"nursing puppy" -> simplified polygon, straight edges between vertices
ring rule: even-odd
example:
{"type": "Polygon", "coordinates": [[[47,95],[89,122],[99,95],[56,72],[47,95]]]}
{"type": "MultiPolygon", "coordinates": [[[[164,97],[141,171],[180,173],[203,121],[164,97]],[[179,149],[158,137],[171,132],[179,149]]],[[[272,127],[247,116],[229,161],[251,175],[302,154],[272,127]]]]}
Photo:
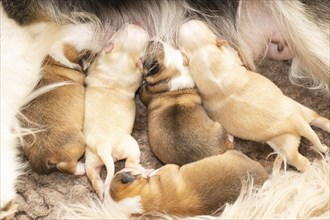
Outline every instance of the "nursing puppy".
{"type": "Polygon", "coordinates": [[[301,171],[305,171],[310,165],[308,159],[301,155],[298,151],[301,136],[310,140],[316,149],[321,152],[325,152],[328,148],[321,143],[318,137],[309,125],[313,125],[319,127],[325,131],[330,132],[330,121],[284,95],[276,85],[266,78],[254,72],[247,70],[243,65],[237,52],[225,41],[217,40],[216,36],[202,21],[192,20],[182,25],[180,29],[178,38],[179,46],[182,50],[189,58],[189,69],[203,100],[203,105],[212,119],[221,123],[227,131],[235,136],[245,139],[261,142],[266,142],[277,152],[284,156],[289,164],[294,166],[301,171]]]}
{"type": "Polygon", "coordinates": [[[84,130],[87,146],[85,157],[86,173],[99,197],[103,198],[104,188],[108,188],[114,173],[114,162],[122,159],[126,159],[125,167],[135,167],[141,169],[140,160],[140,152],[139,147],[136,141],[131,135],[135,117],[135,103],[134,98],[137,90],[141,83],[142,77],[142,64],[141,60],[149,37],[142,27],[132,24],[127,24],[113,35],[110,45],[104,49],[89,70],[86,80],[85,119],[84,130]],[[104,184],[100,177],[100,170],[104,164],[107,170],[107,176],[104,184]]]}
{"type": "Polygon", "coordinates": [[[147,105],[148,110],[148,135],[150,146],[154,154],[165,164],[173,164],[182,165],[202,159],[206,157],[222,153],[228,149],[232,149],[233,145],[229,140],[228,135],[220,124],[211,120],[206,113],[202,106],[202,101],[198,93],[194,83],[189,73],[188,67],[184,66],[184,61],[180,51],[161,41],[151,41],[148,45],[143,65],[145,84],[141,89],[140,95],[143,102],[147,105]]]}
{"type": "Polygon", "coordinates": [[[23,150],[28,159],[33,170],[39,173],[49,173],[57,169],[63,172],[78,175],[83,175],[85,171],[83,164],[77,161],[82,157],[85,150],[85,139],[82,131],[83,127],[85,90],[84,83],[85,76],[84,72],[93,58],[93,54],[89,50],[77,51],[73,45],[65,43],[61,43],[63,55],[66,60],[56,60],[62,54],[58,55],[57,51],[53,54],[46,57],[42,69],[42,77],[35,89],[36,90],[54,84],[60,83],[64,84],[36,98],[23,108],[22,112],[26,119],[21,119],[21,127],[32,129],[40,129],[34,133],[23,137],[23,150]]]}
{"type": "Polygon", "coordinates": [[[260,185],[266,180],[268,175],[265,169],[258,163],[252,160],[240,152],[229,150],[222,154],[206,158],[202,160],[192,163],[180,167],[176,165],[166,165],[146,176],[142,174],[135,175],[133,171],[120,171],[113,179],[111,184],[110,193],[111,197],[117,202],[129,198],[136,198],[141,208],[141,212],[131,214],[138,215],[154,211],[182,217],[206,214],[211,214],[226,203],[235,201],[239,194],[242,186],[242,182],[249,177],[253,178],[255,184],[260,185]]]}

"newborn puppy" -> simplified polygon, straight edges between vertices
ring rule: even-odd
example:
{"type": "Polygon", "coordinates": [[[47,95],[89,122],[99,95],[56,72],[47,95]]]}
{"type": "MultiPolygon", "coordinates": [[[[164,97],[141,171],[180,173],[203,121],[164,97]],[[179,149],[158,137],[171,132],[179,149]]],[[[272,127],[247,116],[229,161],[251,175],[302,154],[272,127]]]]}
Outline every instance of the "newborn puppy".
{"type": "Polygon", "coordinates": [[[206,158],[180,167],[176,165],[166,165],[146,176],[142,174],[134,175],[130,172],[120,172],[113,178],[110,190],[110,194],[113,199],[118,202],[124,199],[131,198],[136,198],[137,206],[141,206],[141,212],[131,214],[142,214],[155,211],[177,216],[182,217],[207,214],[211,214],[226,203],[235,201],[239,194],[242,186],[242,182],[249,177],[254,178],[254,183],[260,185],[267,179],[268,175],[265,169],[259,164],[238,151],[229,150],[222,154],[206,158]]]}
{"type": "Polygon", "coordinates": [[[141,83],[142,77],[142,66],[141,57],[143,56],[149,36],[144,29],[139,26],[132,24],[127,24],[112,36],[110,45],[104,49],[89,70],[86,80],[85,121],[84,128],[84,132],[86,140],[86,148],[85,159],[86,173],[99,197],[103,200],[103,193],[105,188],[109,187],[112,178],[114,173],[114,161],[126,159],[125,167],[136,167],[141,169],[140,160],[140,152],[138,144],[131,134],[133,128],[135,116],[135,94],[141,83]],[[100,175],[100,170],[104,164],[107,170],[107,175],[104,185],[100,175]]]}
{"type": "Polygon", "coordinates": [[[61,43],[62,47],[61,50],[56,50],[55,54],[49,55],[45,58],[42,69],[42,77],[34,90],[41,89],[56,83],[68,83],[58,87],[32,100],[28,105],[24,107],[22,112],[26,119],[21,118],[21,126],[25,128],[33,128],[38,127],[40,130],[33,134],[27,135],[23,137],[23,150],[30,162],[32,169],[39,173],[49,173],[57,169],[63,172],[78,175],[82,175],[86,172],[82,163],[76,163],[83,154],[85,150],[85,139],[82,131],[84,114],[84,96],[85,90],[83,85],[85,77],[84,71],[89,66],[87,65],[93,58],[93,54],[88,50],[77,51],[73,45],[66,43],[61,43]],[[60,52],[60,56],[55,56],[60,52]],[[57,57],[62,57],[58,61],[57,57]]]}
{"type": "Polygon", "coordinates": [[[325,131],[330,132],[330,121],[308,108],[285,96],[277,86],[265,77],[261,75],[248,70],[244,67],[237,52],[225,41],[218,40],[213,32],[201,21],[192,20],[182,25],[179,32],[178,41],[179,47],[189,58],[189,70],[202,97],[203,105],[212,119],[221,123],[227,131],[235,136],[245,139],[261,142],[265,142],[271,146],[274,150],[286,158],[287,162],[301,171],[305,171],[310,165],[308,159],[298,153],[298,149],[301,137],[302,136],[311,141],[315,148],[321,152],[325,152],[328,148],[321,143],[318,137],[309,125],[313,125],[319,127],[325,131]]]}
{"type": "Polygon", "coordinates": [[[212,121],[208,116],[202,106],[202,102],[194,83],[189,73],[188,67],[184,66],[184,61],[181,53],[169,45],[159,41],[151,41],[148,45],[143,65],[145,77],[145,84],[141,89],[140,95],[142,100],[148,107],[148,134],[150,146],[155,155],[165,164],[171,163],[179,165],[182,165],[202,159],[206,157],[222,153],[228,149],[232,149],[233,145],[229,140],[228,135],[221,125],[217,122],[212,121]]]}

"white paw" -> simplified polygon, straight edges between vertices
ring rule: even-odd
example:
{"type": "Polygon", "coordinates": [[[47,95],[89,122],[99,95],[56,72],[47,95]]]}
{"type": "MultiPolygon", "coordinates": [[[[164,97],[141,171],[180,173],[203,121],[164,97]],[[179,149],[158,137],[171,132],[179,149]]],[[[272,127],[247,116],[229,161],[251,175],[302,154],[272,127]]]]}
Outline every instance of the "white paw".
{"type": "Polygon", "coordinates": [[[81,162],[78,162],[76,167],[76,171],[75,171],[74,175],[84,175],[86,172],[85,168],[85,164],[81,162]]]}

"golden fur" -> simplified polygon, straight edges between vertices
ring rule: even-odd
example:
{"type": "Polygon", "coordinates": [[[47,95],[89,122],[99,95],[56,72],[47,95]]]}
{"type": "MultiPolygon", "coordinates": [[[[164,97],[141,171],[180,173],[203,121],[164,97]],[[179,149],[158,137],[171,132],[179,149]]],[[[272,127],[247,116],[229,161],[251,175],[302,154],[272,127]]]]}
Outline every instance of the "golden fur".
{"type": "Polygon", "coordinates": [[[203,214],[210,214],[216,210],[227,202],[233,202],[238,197],[243,181],[249,176],[254,179],[254,183],[258,185],[263,183],[267,179],[268,175],[265,169],[259,164],[238,151],[229,150],[222,154],[206,158],[193,163],[187,164],[181,167],[172,164],[166,165],[155,171],[148,176],[140,175],[142,174],[134,175],[129,172],[119,172],[114,178],[111,184],[110,193],[113,199],[117,201],[133,197],[140,197],[142,206],[144,210],[143,213],[131,213],[134,214],[141,214],[155,211],[181,217],[203,214]]]}
{"type": "Polygon", "coordinates": [[[142,100],[148,107],[148,135],[150,146],[154,154],[165,164],[172,164],[182,165],[202,159],[206,157],[222,153],[228,149],[232,149],[233,145],[229,140],[228,135],[221,125],[217,122],[212,121],[208,116],[202,106],[202,101],[193,83],[189,83],[190,75],[185,76],[184,69],[188,74],[188,69],[184,65],[180,52],[169,45],[159,41],[151,41],[148,46],[144,62],[145,84],[141,89],[140,95],[142,100]],[[175,59],[175,64],[168,61],[169,58],[175,56],[177,53],[181,59],[175,59]]]}
{"type": "Polygon", "coordinates": [[[114,161],[126,159],[125,167],[137,167],[142,168],[140,164],[140,152],[139,147],[136,141],[131,135],[135,117],[135,104],[134,99],[136,91],[140,85],[142,78],[140,59],[144,52],[149,36],[141,27],[131,24],[127,24],[117,32],[114,35],[109,45],[101,53],[89,70],[86,80],[86,98],[85,119],[84,132],[86,140],[86,150],[85,157],[86,173],[99,197],[103,199],[104,190],[108,187],[114,173],[114,161]],[[104,183],[100,177],[99,172],[104,164],[107,170],[107,177],[104,183]]]}
{"type": "Polygon", "coordinates": [[[83,154],[85,150],[85,139],[82,131],[84,114],[84,96],[85,90],[83,85],[85,77],[81,63],[90,62],[93,57],[90,51],[85,50],[78,52],[71,44],[63,44],[63,52],[68,62],[72,63],[79,68],[73,69],[64,65],[49,55],[45,58],[41,73],[42,77],[35,89],[58,83],[67,83],[32,100],[28,105],[23,108],[22,112],[26,118],[21,118],[21,125],[25,128],[38,128],[39,130],[33,134],[27,135],[23,137],[23,150],[30,162],[32,169],[39,173],[47,173],[52,172],[56,168],[61,171],[73,174],[81,175],[85,173],[83,164],[77,164],[78,160],[83,154]]]}
{"type": "Polygon", "coordinates": [[[301,155],[298,151],[301,136],[310,140],[316,149],[321,152],[325,152],[328,148],[321,143],[317,135],[311,128],[309,124],[319,127],[330,133],[330,123],[328,119],[320,116],[312,110],[296,102],[283,94],[279,88],[267,78],[261,75],[246,69],[243,65],[237,53],[229,44],[222,41],[217,41],[217,37],[205,24],[200,21],[192,20],[182,25],[178,35],[179,46],[189,59],[189,69],[192,76],[203,99],[203,105],[212,119],[221,123],[227,131],[235,136],[245,139],[262,142],[266,142],[277,152],[284,156],[289,164],[294,166],[301,171],[305,171],[310,165],[308,159],[301,155]],[[190,36],[194,36],[193,40],[190,36]]]}

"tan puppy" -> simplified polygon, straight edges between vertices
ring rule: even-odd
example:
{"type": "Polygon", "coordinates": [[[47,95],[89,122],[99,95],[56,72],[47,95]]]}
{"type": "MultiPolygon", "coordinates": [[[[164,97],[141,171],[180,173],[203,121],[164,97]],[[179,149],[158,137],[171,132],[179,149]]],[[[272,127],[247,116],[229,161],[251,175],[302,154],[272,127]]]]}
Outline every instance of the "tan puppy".
{"type": "Polygon", "coordinates": [[[148,39],[148,35],[143,28],[133,24],[128,24],[114,34],[110,46],[104,49],[89,70],[86,80],[86,106],[84,131],[87,147],[85,157],[86,173],[99,197],[103,200],[103,193],[105,188],[109,187],[112,178],[114,173],[114,161],[126,159],[125,167],[137,167],[142,168],[140,164],[140,152],[138,144],[131,134],[133,127],[135,116],[135,105],[134,96],[141,83],[142,77],[142,65],[141,58],[145,50],[148,39]],[[99,174],[103,165],[105,165],[107,170],[107,175],[104,185],[99,174]]]}
{"type": "Polygon", "coordinates": [[[211,157],[192,163],[180,167],[176,165],[166,165],[146,176],[142,174],[134,175],[130,172],[121,171],[113,178],[110,190],[110,194],[115,201],[119,201],[129,198],[136,198],[136,201],[141,201],[135,205],[141,207],[140,213],[131,213],[134,214],[141,214],[156,211],[180,217],[191,216],[205,214],[210,214],[218,209],[227,202],[233,202],[239,194],[243,181],[249,177],[254,178],[254,183],[260,185],[266,180],[268,175],[265,169],[259,164],[238,151],[229,150],[222,154],[211,157]]]}
{"type": "Polygon", "coordinates": [[[184,61],[180,51],[161,41],[151,41],[148,45],[143,65],[145,77],[145,84],[140,90],[141,99],[148,108],[148,134],[150,146],[155,155],[165,164],[171,163],[172,164],[182,165],[202,159],[206,157],[222,153],[228,149],[232,149],[233,145],[229,140],[227,133],[219,123],[211,120],[206,113],[202,106],[202,102],[194,83],[189,73],[188,67],[184,66],[184,61]]]}
{"type": "Polygon", "coordinates": [[[54,84],[64,82],[70,83],[56,88],[32,100],[22,111],[27,120],[21,119],[21,125],[25,128],[33,128],[38,127],[41,131],[23,137],[23,150],[30,162],[32,169],[39,173],[48,173],[57,169],[63,172],[77,175],[81,175],[85,173],[85,169],[82,163],[76,163],[83,154],[85,150],[85,139],[82,131],[84,114],[84,96],[85,90],[83,85],[85,77],[83,70],[87,69],[87,65],[93,58],[92,52],[85,50],[79,52],[70,44],[63,43],[62,46],[61,62],[56,60],[52,55],[46,56],[42,69],[42,77],[35,89],[42,88],[54,84]]]}
{"type": "Polygon", "coordinates": [[[235,136],[245,139],[267,143],[277,152],[286,158],[287,162],[301,171],[306,170],[310,165],[308,159],[298,153],[298,149],[301,137],[302,136],[310,140],[316,149],[322,152],[326,151],[327,147],[321,144],[320,140],[309,124],[319,127],[330,133],[330,124],[329,120],[320,116],[309,108],[305,107],[284,95],[278,87],[265,77],[259,74],[249,71],[243,66],[238,54],[229,44],[224,41],[218,41],[214,33],[201,21],[192,20],[182,25],[179,32],[178,41],[179,47],[189,58],[189,69],[203,100],[203,105],[212,119],[221,123],[227,131],[235,136]]]}

